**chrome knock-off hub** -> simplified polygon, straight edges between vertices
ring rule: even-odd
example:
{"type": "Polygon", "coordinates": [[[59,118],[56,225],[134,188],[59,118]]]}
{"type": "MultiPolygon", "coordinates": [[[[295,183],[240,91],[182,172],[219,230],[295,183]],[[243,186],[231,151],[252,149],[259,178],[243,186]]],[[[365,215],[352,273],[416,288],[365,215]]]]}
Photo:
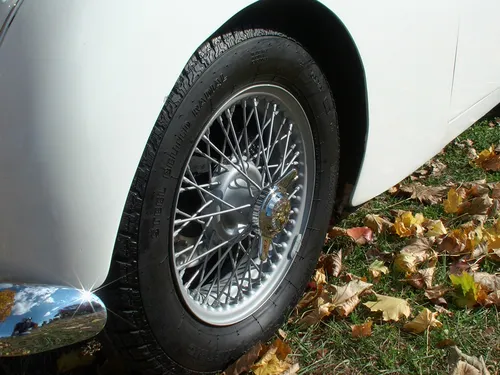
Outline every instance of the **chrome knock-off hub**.
{"type": "Polygon", "coordinates": [[[253,211],[253,224],[261,234],[261,241],[259,251],[260,257],[263,261],[267,259],[273,238],[283,230],[289,221],[291,206],[289,195],[287,191],[292,182],[297,178],[297,171],[293,169],[271,187],[263,189],[254,206],[253,211]]]}

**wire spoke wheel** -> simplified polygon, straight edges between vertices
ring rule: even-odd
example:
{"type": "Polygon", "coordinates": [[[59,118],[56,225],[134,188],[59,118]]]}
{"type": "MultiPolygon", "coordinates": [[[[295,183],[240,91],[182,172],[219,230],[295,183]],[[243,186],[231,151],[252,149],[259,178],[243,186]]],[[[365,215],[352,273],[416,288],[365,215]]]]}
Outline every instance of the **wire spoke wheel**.
{"type": "Polygon", "coordinates": [[[239,91],[224,103],[205,126],[185,165],[176,200],[172,233],[173,243],[172,262],[178,286],[185,303],[195,316],[206,323],[218,326],[234,324],[248,317],[262,306],[280,283],[291,265],[302,240],[309,216],[315,171],[314,145],[309,123],[302,107],[292,94],[278,85],[258,84],[239,91]]]}

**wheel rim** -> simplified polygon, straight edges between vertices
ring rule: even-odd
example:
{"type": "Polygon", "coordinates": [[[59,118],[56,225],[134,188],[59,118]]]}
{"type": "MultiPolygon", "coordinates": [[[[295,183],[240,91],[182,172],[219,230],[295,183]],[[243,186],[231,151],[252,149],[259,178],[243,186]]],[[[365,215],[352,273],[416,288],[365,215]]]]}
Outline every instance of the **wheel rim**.
{"type": "Polygon", "coordinates": [[[306,113],[293,95],[283,88],[275,85],[259,84],[241,90],[224,103],[205,126],[185,166],[175,203],[175,216],[173,224],[173,245],[172,260],[178,288],[186,305],[197,318],[209,324],[220,326],[234,324],[248,317],[267,301],[285,276],[300,246],[309,216],[314,186],[315,167],[313,139],[306,113]]]}

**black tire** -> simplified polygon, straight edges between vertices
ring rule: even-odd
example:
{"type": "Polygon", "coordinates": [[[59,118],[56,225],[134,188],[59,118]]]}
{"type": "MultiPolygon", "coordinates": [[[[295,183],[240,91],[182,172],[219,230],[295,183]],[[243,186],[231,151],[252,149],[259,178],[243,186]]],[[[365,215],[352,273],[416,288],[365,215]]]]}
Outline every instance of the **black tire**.
{"type": "Polygon", "coordinates": [[[107,331],[116,349],[123,355],[133,360],[144,374],[179,374],[212,373],[222,370],[257,342],[269,339],[282,323],[301,295],[317,261],[334,203],[339,159],[338,128],[334,100],[324,75],[308,53],[295,41],[282,34],[267,30],[253,29],[230,33],[214,38],[202,46],[189,61],[164,106],[151,134],[130,190],[117,238],[114,255],[107,283],[117,280],[101,292],[104,301],[120,318],[110,313],[107,331]],[[171,212],[182,167],[202,128],[213,111],[237,89],[256,82],[271,82],[284,87],[296,97],[304,108],[310,122],[315,146],[316,168],[314,195],[310,217],[302,244],[291,268],[270,299],[255,313],[241,322],[228,326],[211,326],[196,319],[184,305],[176,287],[175,279],[167,253],[171,248],[171,212]],[[163,213],[159,220],[155,213],[159,209],[163,213]]]}

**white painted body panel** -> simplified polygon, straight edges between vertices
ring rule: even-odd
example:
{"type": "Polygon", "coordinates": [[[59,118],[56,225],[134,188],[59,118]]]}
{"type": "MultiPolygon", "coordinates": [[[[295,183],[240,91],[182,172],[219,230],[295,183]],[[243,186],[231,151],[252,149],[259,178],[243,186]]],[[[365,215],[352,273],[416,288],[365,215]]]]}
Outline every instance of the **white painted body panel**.
{"type": "MultiPolygon", "coordinates": [[[[106,277],[120,219],[127,194],[147,139],[160,110],[184,65],[199,45],[227,20],[253,1],[249,0],[181,1],[149,0],[147,8],[131,0],[37,0],[25,1],[0,50],[0,248],[0,282],[27,282],[90,287],[100,285],[106,277]]],[[[365,69],[369,110],[369,131],[365,158],[352,203],[357,205],[384,191],[435,154],[455,135],[455,130],[471,124],[464,119],[474,117],[496,98],[489,99],[464,117],[457,118],[456,126],[450,126],[452,85],[459,20],[458,0],[424,1],[370,1],[324,0],[325,4],[342,20],[356,43],[365,69]]]]}
{"type": "Polygon", "coordinates": [[[27,282],[90,287],[100,285],[106,277],[119,223],[128,191],[148,137],[167,96],[188,59],[203,41],[228,19],[252,1],[237,0],[213,2],[148,0],[147,6],[131,0],[37,0],[24,2],[0,50],[0,280],[12,282],[27,282]]]}

